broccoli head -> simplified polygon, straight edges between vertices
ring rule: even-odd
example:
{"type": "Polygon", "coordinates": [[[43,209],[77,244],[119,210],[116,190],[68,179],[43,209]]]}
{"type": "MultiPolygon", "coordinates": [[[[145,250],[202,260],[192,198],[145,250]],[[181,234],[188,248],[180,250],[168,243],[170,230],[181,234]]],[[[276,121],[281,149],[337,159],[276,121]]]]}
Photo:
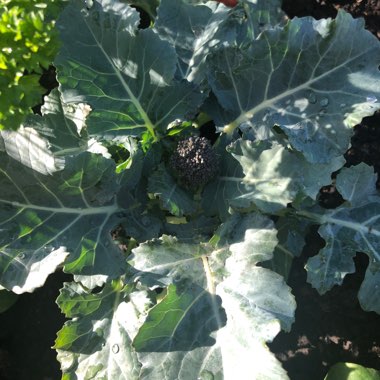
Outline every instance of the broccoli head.
{"type": "Polygon", "coordinates": [[[218,171],[218,157],[207,139],[203,137],[190,137],[179,142],[177,147],[170,159],[170,165],[177,175],[181,183],[186,187],[190,189],[195,189],[201,187],[214,178],[218,171]]]}

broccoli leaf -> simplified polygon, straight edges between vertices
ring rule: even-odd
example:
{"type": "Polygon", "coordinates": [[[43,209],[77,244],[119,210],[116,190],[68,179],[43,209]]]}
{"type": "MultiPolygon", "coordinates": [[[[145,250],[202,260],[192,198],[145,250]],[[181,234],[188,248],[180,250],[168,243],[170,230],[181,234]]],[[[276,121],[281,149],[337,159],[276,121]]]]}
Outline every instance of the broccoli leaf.
{"type": "Polygon", "coordinates": [[[185,78],[191,82],[200,83],[205,79],[207,68],[206,57],[212,52],[224,46],[241,46],[248,40],[254,39],[269,24],[273,25],[279,22],[283,16],[280,10],[280,1],[269,1],[261,0],[250,3],[241,3],[232,9],[221,5],[216,2],[208,2],[204,5],[194,6],[187,1],[179,0],[175,2],[168,0],[162,0],[158,10],[158,16],[154,26],[161,36],[175,46],[180,62],[179,70],[181,77],[185,78]]]}
{"type": "Polygon", "coordinates": [[[361,285],[359,290],[358,297],[361,307],[366,311],[373,311],[380,315],[380,299],[378,291],[379,287],[380,275],[380,270],[379,263],[378,259],[372,259],[369,264],[363,281],[361,285]]]}
{"type": "Polygon", "coordinates": [[[320,251],[319,255],[309,259],[307,266],[308,274],[308,281],[322,294],[329,290],[334,284],[341,284],[346,274],[353,273],[355,269],[354,264],[352,259],[355,255],[357,251],[364,252],[373,260],[376,262],[380,260],[379,231],[379,224],[380,200],[369,202],[364,205],[347,209],[343,207],[326,214],[318,216],[314,215],[313,217],[320,220],[323,224],[319,229],[319,233],[326,242],[326,246],[320,251]]]}
{"type": "Polygon", "coordinates": [[[150,303],[145,291],[132,292],[133,288],[127,286],[123,287],[119,281],[115,281],[105,286],[100,293],[92,294],[85,290],[81,285],[74,283],[66,283],[60,293],[57,302],[66,316],[75,319],[65,323],[64,327],[58,332],[54,348],[58,350],[58,356],[64,376],[77,377],[84,379],[101,378],[127,380],[138,379],[140,367],[136,354],[131,346],[131,341],[141,323],[141,319],[150,303]]]}
{"type": "Polygon", "coordinates": [[[121,211],[115,198],[119,185],[115,173],[115,165],[101,156],[88,153],[83,153],[67,159],[65,169],[48,176],[37,173],[3,154],[0,163],[0,181],[2,192],[0,197],[1,217],[0,243],[1,247],[0,264],[0,277],[1,285],[16,292],[32,291],[36,286],[41,286],[48,274],[54,271],[57,266],[61,264],[70,251],[65,263],[65,271],[82,276],[82,281],[88,279],[93,286],[101,284],[109,277],[113,278],[123,273],[123,258],[120,251],[112,242],[110,231],[117,223],[116,212],[121,211]],[[44,272],[44,277],[37,275],[39,271],[44,272]]]}
{"type": "MultiPolygon", "coordinates": [[[[334,159],[328,164],[311,164],[304,160],[303,157],[296,154],[285,147],[276,143],[272,144],[268,142],[252,142],[248,140],[239,139],[232,145],[228,149],[231,153],[241,164],[244,174],[241,183],[244,189],[240,194],[236,194],[231,203],[233,205],[244,207],[246,202],[252,202],[260,209],[266,212],[275,212],[279,210],[295,199],[296,195],[301,191],[315,200],[321,186],[331,183],[331,173],[341,167],[344,161],[343,157],[338,157],[334,159]]],[[[236,181],[236,178],[226,178],[226,181],[236,181]]]]}
{"type": "Polygon", "coordinates": [[[45,103],[41,108],[42,116],[36,115],[29,116],[21,126],[15,131],[6,130],[0,131],[0,151],[4,151],[10,156],[16,160],[38,172],[44,174],[50,174],[63,169],[65,161],[64,157],[68,155],[78,154],[87,150],[93,150],[90,145],[95,142],[90,142],[87,137],[85,130],[86,117],[90,111],[89,107],[84,104],[77,104],[68,106],[63,103],[57,90],[53,90],[45,99],[45,103]]]}
{"type": "Polygon", "coordinates": [[[352,132],[351,127],[358,123],[364,116],[372,115],[380,106],[374,99],[379,98],[380,76],[377,65],[380,60],[380,47],[376,38],[365,30],[363,20],[353,18],[345,12],[339,12],[337,18],[317,21],[309,17],[289,21],[285,28],[277,28],[266,30],[243,51],[234,46],[219,50],[211,55],[207,60],[209,80],[212,90],[225,112],[225,118],[220,119],[221,113],[214,108],[206,109],[213,116],[219,117],[218,124],[226,133],[241,125],[251,127],[255,133],[263,129],[269,131],[276,123],[285,132],[292,146],[303,154],[310,163],[328,163],[332,158],[342,155],[348,147],[352,132]]]}
{"type": "Polygon", "coordinates": [[[158,196],[161,201],[163,208],[169,211],[172,215],[181,216],[191,214],[196,211],[196,203],[192,198],[191,194],[179,187],[175,179],[171,176],[163,165],[160,166],[149,178],[148,191],[156,196],[158,196]]]}
{"type": "Polygon", "coordinates": [[[273,258],[269,261],[264,262],[263,266],[270,269],[283,276],[287,281],[292,265],[293,259],[300,256],[306,243],[305,236],[311,223],[308,223],[303,220],[291,215],[287,215],[279,218],[276,224],[276,228],[278,231],[277,237],[279,241],[273,253],[273,258]]]}
{"type": "Polygon", "coordinates": [[[342,169],[336,179],[336,187],[344,199],[350,202],[351,205],[356,206],[368,202],[368,198],[376,194],[376,184],[377,176],[374,172],[373,168],[361,162],[359,165],[349,168],[342,168],[342,169]]]}
{"type": "MultiPolygon", "coordinates": [[[[205,186],[202,198],[202,207],[206,215],[212,216],[214,215],[218,215],[222,221],[229,217],[229,210],[230,206],[235,204],[234,201],[236,197],[244,192],[244,185],[240,182],[244,175],[242,168],[238,161],[234,159],[231,154],[226,154],[226,150],[227,142],[225,138],[221,137],[218,143],[216,152],[219,156],[220,174],[216,179],[205,186]]],[[[250,202],[244,199],[240,199],[236,204],[244,208],[249,207],[250,202]]]]}
{"type": "Polygon", "coordinates": [[[344,205],[336,209],[327,211],[323,214],[311,211],[300,211],[299,213],[320,223],[319,233],[326,243],[325,247],[315,256],[309,259],[306,268],[308,272],[308,280],[322,295],[337,284],[341,284],[346,274],[355,272],[353,258],[357,252],[365,252],[369,257],[370,263],[359,294],[359,299],[364,310],[380,311],[380,299],[370,293],[376,293],[376,281],[379,277],[380,263],[380,196],[367,197],[365,201],[356,190],[362,188],[368,193],[373,194],[375,189],[370,190],[368,184],[374,185],[373,176],[370,169],[365,165],[345,169],[338,176],[337,181],[340,185],[340,190],[351,202],[351,207],[344,205]],[[356,177],[357,182],[350,182],[356,177]]]}
{"type": "Polygon", "coordinates": [[[147,133],[154,140],[165,131],[168,124],[177,118],[181,119],[196,112],[198,106],[202,101],[202,94],[191,85],[183,81],[177,82],[174,78],[177,60],[174,48],[150,29],[136,30],[139,19],[137,11],[128,6],[108,0],[95,2],[89,10],[82,1],[76,0],[69,5],[62,14],[58,25],[63,43],[61,50],[55,61],[58,68],[58,77],[63,97],[65,103],[83,102],[89,104],[92,110],[87,122],[89,134],[106,137],[121,135],[130,135],[141,136],[147,133]]]}
{"type": "Polygon", "coordinates": [[[51,174],[64,168],[64,158],[54,156],[50,148],[48,140],[41,135],[34,127],[37,123],[33,123],[33,126],[19,127],[17,131],[7,130],[0,131],[0,151],[6,152],[11,157],[25,165],[43,174],[51,174]]]}
{"type": "Polygon", "coordinates": [[[241,179],[245,188],[243,193],[235,197],[235,202],[242,198],[250,202],[254,203],[257,207],[266,212],[274,212],[283,208],[294,199],[297,193],[302,174],[299,170],[299,161],[295,155],[288,151],[285,147],[276,144],[272,146],[267,142],[259,142],[255,143],[245,140],[239,140],[229,149],[233,155],[240,163],[243,169],[245,177],[241,179]]]}
{"type": "Polygon", "coordinates": [[[173,237],[167,236],[145,243],[134,249],[129,262],[138,271],[135,276],[138,281],[151,287],[168,286],[168,293],[161,302],[150,310],[134,341],[142,367],[141,378],[158,379],[163,377],[180,379],[199,378],[212,375],[216,378],[231,378],[238,367],[245,373],[252,373],[253,377],[284,379],[287,375],[265,346],[265,342],[272,340],[281,327],[288,330],[292,322],[295,304],[288,287],[284,283],[282,277],[267,269],[258,267],[257,263],[271,258],[277,242],[275,228],[270,220],[260,214],[236,215],[228,223],[228,227],[220,229],[214,240],[214,245],[182,242],[173,237]]]}

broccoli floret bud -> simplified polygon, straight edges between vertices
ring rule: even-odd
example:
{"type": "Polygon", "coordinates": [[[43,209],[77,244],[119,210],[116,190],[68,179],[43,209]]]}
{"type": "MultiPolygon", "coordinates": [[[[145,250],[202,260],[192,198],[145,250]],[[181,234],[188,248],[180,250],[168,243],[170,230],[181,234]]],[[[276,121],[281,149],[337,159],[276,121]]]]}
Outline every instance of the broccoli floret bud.
{"type": "Polygon", "coordinates": [[[218,171],[218,157],[207,139],[203,137],[191,137],[179,142],[177,148],[170,159],[170,165],[177,175],[181,183],[187,188],[194,189],[201,187],[214,178],[218,171]]]}

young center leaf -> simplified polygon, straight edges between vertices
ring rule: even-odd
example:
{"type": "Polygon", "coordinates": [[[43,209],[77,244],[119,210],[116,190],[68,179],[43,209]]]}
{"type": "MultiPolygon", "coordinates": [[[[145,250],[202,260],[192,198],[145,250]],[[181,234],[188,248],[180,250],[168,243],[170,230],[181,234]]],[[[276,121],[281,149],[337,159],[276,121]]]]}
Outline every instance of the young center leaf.
{"type": "Polygon", "coordinates": [[[349,202],[353,207],[367,202],[370,197],[374,197],[377,193],[376,186],[377,176],[374,172],[374,168],[362,163],[361,164],[348,168],[342,168],[342,169],[336,179],[336,188],[345,200],[349,202]]]}
{"type": "Polygon", "coordinates": [[[195,212],[197,204],[193,199],[191,194],[187,192],[178,185],[176,181],[169,173],[163,165],[160,165],[158,169],[149,177],[148,192],[158,196],[164,209],[168,210],[172,215],[181,216],[195,212]]]}

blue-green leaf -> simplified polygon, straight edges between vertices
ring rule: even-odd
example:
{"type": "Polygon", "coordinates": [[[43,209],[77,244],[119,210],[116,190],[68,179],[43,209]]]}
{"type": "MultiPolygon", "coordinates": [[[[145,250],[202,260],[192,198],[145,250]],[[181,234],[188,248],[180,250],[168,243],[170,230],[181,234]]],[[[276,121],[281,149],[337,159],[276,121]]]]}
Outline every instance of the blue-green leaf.
{"type": "Polygon", "coordinates": [[[346,274],[355,272],[353,258],[357,252],[366,253],[369,257],[369,265],[359,293],[359,299],[364,310],[380,312],[380,299],[377,295],[377,289],[379,285],[380,271],[380,197],[374,194],[375,190],[373,176],[370,169],[365,165],[361,165],[354,167],[350,167],[339,174],[340,178],[339,183],[340,190],[350,202],[334,210],[318,211],[301,211],[297,213],[320,223],[319,233],[326,243],[325,247],[315,256],[309,259],[306,268],[308,272],[308,281],[322,294],[328,291],[335,285],[341,285],[346,274]],[[363,187],[363,197],[359,191],[363,187]],[[373,189],[369,188],[372,183],[373,189]],[[350,178],[352,182],[348,183],[350,178]]]}
{"type": "Polygon", "coordinates": [[[168,287],[168,293],[163,300],[150,310],[134,341],[142,367],[140,378],[154,380],[163,378],[184,380],[201,378],[229,379],[236,375],[236,368],[240,369],[241,373],[251,373],[253,378],[274,379],[287,379],[286,374],[264,343],[271,341],[281,328],[288,330],[293,320],[295,302],[281,276],[267,269],[258,267],[257,263],[270,259],[277,243],[276,230],[270,220],[259,214],[253,213],[245,216],[233,215],[226,228],[221,228],[213,241],[213,245],[179,241],[175,238],[167,236],[145,243],[134,249],[129,262],[137,271],[135,279],[151,287],[168,287]]]}
{"type": "MultiPolygon", "coordinates": [[[[208,60],[208,75],[213,92],[226,113],[224,120],[218,120],[219,125],[227,133],[240,126],[251,127],[259,138],[271,138],[271,129],[276,123],[285,132],[292,146],[304,154],[310,163],[328,163],[332,158],[342,155],[348,147],[352,132],[351,128],[365,116],[372,115],[380,106],[377,100],[380,96],[380,74],[378,68],[380,57],[380,48],[377,38],[364,29],[363,20],[353,18],[341,10],[335,20],[328,19],[317,21],[309,17],[290,20],[285,28],[276,28],[265,31],[245,51],[234,47],[219,50],[211,55],[208,60]],[[267,130],[268,137],[262,137],[263,130],[267,130]]],[[[214,114],[213,109],[209,109],[210,115],[214,114]]],[[[220,116],[216,109],[215,114],[220,116]]]]}
{"type": "Polygon", "coordinates": [[[181,216],[191,214],[196,211],[196,203],[191,194],[177,184],[176,180],[171,176],[163,165],[160,165],[158,169],[149,177],[148,191],[159,198],[164,209],[169,211],[172,215],[181,216]]]}
{"type": "MultiPolygon", "coordinates": [[[[310,164],[300,155],[296,154],[285,146],[275,143],[263,142],[255,142],[239,139],[227,149],[240,163],[244,173],[241,183],[243,190],[240,194],[236,193],[230,204],[243,208],[247,202],[252,203],[260,209],[266,212],[276,212],[294,200],[298,193],[302,192],[315,200],[321,187],[330,183],[332,172],[340,168],[344,162],[343,157],[333,158],[329,164],[320,163],[316,164],[310,164]]],[[[236,178],[225,178],[226,181],[236,181],[236,178]]]]}
{"type": "Polygon", "coordinates": [[[86,134],[84,130],[87,116],[89,112],[89,107],[84,104],[77,104],[68,106],[63,103],[57,90],[53,90],[49,95],[44,98],[44,104],[41,109],[42,116],[36,115],[29,116],[21,126],[16,131],[0,131],[0,151],[4,151],[10,156],[16,160],[38,172],[44,174],[50,174],[63,169],[65,161],[64,157],[68,155],[77,154],[89,150],[89,142],[86,134]]]}
{"type": "Polygon", "coordinates": [[[92,287],[103,282],[109,277],[114,278],[123,273],[124,266],[122,253],[113,242],[110,233],[117,224],[118,218],[116,214],[121,210],[115,196],[119,187],[113,162],[98,155],[84,153],[66,159],[65,169],[47,177],[26,167],[3,154],[0,161],[0,183],[2,191],[0,198],[0,284],[6,288],[18,292],[30,291],[43,284],[47,276],[65,261],[65,271],[81,276],[83,281],[89,280],[92,287]]]}
{"type": "Polygon", "coordinates": [[[55,61],[58,69],[58,77],[63,98],[66,103],[82,102],[91,105],[92,111],[87,122],[89,134],[105,137],[120,135],[130,135],[141,136],[147,133],[155,140],[164,133],[168,124],[174,120],[193,116],[202,100],[200,92],[184,81],[176,81],[174,77],[177,61],[174,47],[162,39],[151,29],[137,30],[139,19],[137,11],[126,4],[109,0],[95,1],[92,7],[88,10],[83,1],[77,0],[71,3],[62,14],[58,25],[63,43],[59,54],[55,61]]]}
{"type": "Polygon", "coordinates": [[[175,47],[180,61],[179,70],[181,77],[185,78],[192,82],[201,83],[205,78],[207,70],[206,58],[210,53],[219,49],[223,49],[227,46],[242,46],[256,37],[266,27],[277,24],[282,19],[283,15],[280,9],[280,2],[263,0],[251,2],[243,1],[231,9],[215,2],[207,2],[195,6],[191,2],[183,0],[174,1],[168,0],[162,0],[158,9],[158,16],[154,26],[158,33],[175,47]]]}
{"type": "Polygon", "coordinates": [[[336,187],[344,199],[348,201],[352,206],[356,206],[368,202],[368,199],[376,194],[376,186],[377,176],[374,172],[373,168],[361,162],[359,165],[348,168],[342,168],[336,179],[336,187]]]}
{"type": "Polygon", "coordinates": [[[270,269],[283,276],[287,280],[291,269],[294,258],[300,256],[305,245],[306,244],[305,239],[306,234],[311,223],[309,223],[290,214],[290,215],[285,214],[285,216],[281,216],[276,223],[276,228],[278,231],[277,237],[279,241],[273,253],[273,258],[269,261],[264,262],[263,266],[270,269]]]}
{"type": "Polygon", "coordinates": [[[131,342],[150,303],[146,293],[142,291],[132,292],[133,288],[127,286],[123,287],[120,282],[116,281],[105,286],[100,293],[91,294],[80,285],[75,283],[65,283],[57,300],[58,304],[66,316],[74,319],[66,322],[64,326],[58,333],[54,348],[57,350],[64,378],[99,379],[137,380],[140,369],[136,354],[131,346],[131,342]]]}

